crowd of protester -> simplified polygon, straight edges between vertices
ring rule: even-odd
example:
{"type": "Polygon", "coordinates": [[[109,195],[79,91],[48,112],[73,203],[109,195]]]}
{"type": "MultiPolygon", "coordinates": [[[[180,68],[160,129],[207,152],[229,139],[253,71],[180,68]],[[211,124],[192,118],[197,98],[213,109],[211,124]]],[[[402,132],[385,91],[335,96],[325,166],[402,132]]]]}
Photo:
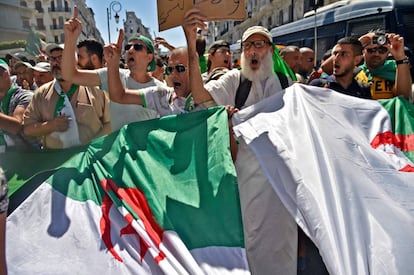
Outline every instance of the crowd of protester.
{"type": "MultiPolygon", "coordinates": [[[[174,114],[196,111],[219,105],[225,105],[230,118],[233,113],[281,91],[296,82],[303,84],[328,88],[341,93],[366,99],[384,99],[400,96],[412,100],[412,81],[409,51],[404,44],[404,38],[397,34],[374,30],[360,37],[347,37],[339,39],[319,68],[315,66],[315,52],[311,48],[289,45],[280,51],[273,45],[271,33],[262,26],[253,26],[245,30],[241,39],[242,51],[240,62],[233,62],[229,42],[222,40],[216,41],[207,47],[198,30],[206,28],[204,16],[195,7],[186,13],[182,25],[187,41],[187,47],[175,47],[160,37],[152,39],[138,34],[132,37],[123,45],[124,38],[122,29],[117,42],[105,46],[94,40],[77,41],[82,29],[75,7],[74,16],[64,24],[65,45],[49,44],[45,50],[45,56],[31,60],[22,54],[9,55],[0,60],[0,151],[58,149],[88,144],[91,140],[117,130],[129,123],[174,114]],[[170,52],[166,55],[159,55],[160,45],[170,52]]],[[[304,272],[306,268],[306,247],[309,242],[284,207],[268,182],[252,152],[244,142],[238,142],[230,135],[231,149],[238,177],[245,238],[246,253],[251,271],[256,274],[304,272]],[[270,230],[279,235],[277,240],[267,240],[264,231],[270,230]],[[262,244],[274,241],[274,251],[261,251],[262,244]],[[281,225],[277,221],[282,215],[287,222],[281,225]],[[257,229],[254,224],[260,224],[262,228],[257,229]]],[[[0,264],[4,261],[4,219],[7,206],[7,184],[2,176],[0,187],[0,241],[0,264]]]]}

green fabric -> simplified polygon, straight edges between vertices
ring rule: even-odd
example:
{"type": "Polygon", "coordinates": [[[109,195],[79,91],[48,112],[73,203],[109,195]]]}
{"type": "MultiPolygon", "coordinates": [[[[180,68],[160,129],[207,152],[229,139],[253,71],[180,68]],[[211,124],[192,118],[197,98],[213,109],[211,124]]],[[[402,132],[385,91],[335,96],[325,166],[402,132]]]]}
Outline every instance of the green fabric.
{"type": "Polygon", "coordinates": [[[27,38],[27,42],[25,48],[25,52],[26,52],[33,56],[37,56],[41,54],[41,53],[40,49],[42,48],[41,39],[40,39],[38,34],[34,32],[32,28],[30,28],[29,34],[27,38]]]}
{"type": "Polygon", "coordinates": [[[206,72],[207,70],[207,60],[205,56],[203,55],[201,56],[199,56],[199,64],[201,72],[202,73],[206,72]]]}
{"type": "Polygon", "coordinates": [[[387,111],[389,114],[392,124],[393,133],[397,138],[399,146],[402,151],[410,160],[414,162],[414,105],[407,100],[403,97],[393,97],[395,98],[384,100],[378,100],[381,104],[387,111]]]}
{"type": "Polygon", "coordinates": [[[63,92],[63,91],[59,94],[59,98],[55,107],[54,116],[55,118],[60,116],[60,113],[61,111],[64,107],[64,105],[66,95],[69,99],[69,101],[79,86],[75,84],[72,84],[72,85],[67,93],[63,92]]]}
{"type": "Polygon", "coordinates": [[[274,49],[274,52],[272,57],[273,59],[274,71],[277,72],[283,73],[285,75],[289,77],[294,81],[298,81],[297,80],[295,73],[293,71],[280,56],[279,53],[279,51],[276,45],[273,45],[274,49]]]}
{"type": "MultiPolygon", "coordinates": [[[[99,183],[105,179],[111,179],[120,188],[139,189],[145,196],[154,217],[163,230],[175,230],[189,249],[214,245],[219,246],[244,247],[242,223],[236,174],[230,152],[227,111],[222,107],[215,107],[207,110],[129,124],[110,135],[94,140],[90,145],[60,166],[47,181],[57,191],[73,200],[83,201],[87,200],[100,205],[105,192],[99,183]]],[[[53,169],[59,165],[55,159],[58,155],[45,154],[44,158],[30,159],[31,163],[45,164],[52,163],[46,168],[53,169]]],[[[15,172],[8,170],[8,177],[26,171],[25,179],[34,174],[21,164],[22,157],[13,156],[21,162],[14,164],[15,172]]],[[[16,200],[20,198],[18,190],[12,195],[11,200],[16,200]]]]}
{"type": "Polygon", "coordinates": [[[374,76],[375,76],[391,81],[395,82],[396,66],[396,64],[394,60],[386,60],[383,66],[373,70],[369,70],[365,62],[362,66],[358,66],[364,71],[368,78],[368,82],[371,83],[374,76]]]}
{"type": "Polygon", "coordinates": [[[11,86],[9,90],[8,90],[6,94],[3,98],[1,106],[2,106],[1,111],[4,114],[8,115],[8,111],[10,103],[11,98],[14,93],[17,89],[16,87],[12,86],[11,86]]]}

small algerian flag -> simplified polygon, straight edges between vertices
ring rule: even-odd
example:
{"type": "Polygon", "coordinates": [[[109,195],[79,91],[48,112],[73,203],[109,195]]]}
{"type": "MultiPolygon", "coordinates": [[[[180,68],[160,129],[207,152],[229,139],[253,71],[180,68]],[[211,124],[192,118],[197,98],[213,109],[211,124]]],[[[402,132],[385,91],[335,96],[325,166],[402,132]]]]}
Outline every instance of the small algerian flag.
{"type": "MultiPolygon", "coordinates": [[[[226,274],[249,274],[243,246],[243,234],[236,176],[229,149],[227,114],[224,108],[214,108],[209,110],[130,124],[110,135],[96,140],[82,152],[77,154],[57,169],[55,173],[16,208],[7,220],[7,256],[10,274],[203,274],[207,273],[226,274]]],[[[11,197],[19,197],[19,189],[11,197]]]]}
{"type": "Polygon", "coordinates": [[[41,40],[38,35],[31,27],[27,38],[25,49],[26,52],[33,56],[37,56],[41,54],[42,44],[41,40]]]}

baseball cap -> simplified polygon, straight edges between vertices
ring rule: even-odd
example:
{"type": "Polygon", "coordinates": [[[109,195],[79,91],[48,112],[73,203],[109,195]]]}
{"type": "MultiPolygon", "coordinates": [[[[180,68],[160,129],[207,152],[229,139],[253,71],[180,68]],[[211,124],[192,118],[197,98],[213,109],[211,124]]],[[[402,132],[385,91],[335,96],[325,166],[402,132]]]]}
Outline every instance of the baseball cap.
{"type": "MultiPolygon", "coordinates": [[[[138,40],[143,42],[146,46],[149,51],[154,55],[154,45],[152,40],[142,35],[138,35],[140,36],[133,36],[128,39],[128,42],[135,40],[138,40]]],[[[154,56],[153,58],[149,64],[147,70],[147,71],[151,72],[155,70],[155,61],[154,56]]]]}
{"type": "Polygon", "coordinates": [[[46,62],[40,62],[36,64],[33,68],[33,70],[35,70],[39,72],[49,72],[50,70],[50,63],[46,62]]]}
{"type": "Polygon", "coordinates": [[[242,36],[242,42],[246,41],[251,35],[256,34],[260,34],[267,38],[270,41],[268,42],[272,42],[272,38],[271,34],[268,29],[262,26],[252,26],[245,31],[242,36]]]}
{"type": "Polygon", "coordinates": [[[30,64],[32,63],[27,62],[19,61],[14,64],[14,69],[16,69],[21,66],[25,66],[25,67],[33,69],[32,68],[34,67],[30,64]]]}
{"type": "Polygon", "coordinates": [[[9,71],[9,67],[6,61],[2,59],[0,59],[0,67],[1,67],[6,70],[9,71]]]}
{"type": "Polygon", "coordinates": [[[211,53],[215,52],[218,48],[225,47],[230,48],[230,44],[224,40],[218,40],[214,42],[210,45],[208,52],[211,53]]]}
{"type": "Polygon", "coordinates": [[[63,44],[62,44],[51,43],[47,45],[45,50],[48,56],[50,56],[52,51],[56,50],[57,49],[63,50],[64,48],[63,44]]]}

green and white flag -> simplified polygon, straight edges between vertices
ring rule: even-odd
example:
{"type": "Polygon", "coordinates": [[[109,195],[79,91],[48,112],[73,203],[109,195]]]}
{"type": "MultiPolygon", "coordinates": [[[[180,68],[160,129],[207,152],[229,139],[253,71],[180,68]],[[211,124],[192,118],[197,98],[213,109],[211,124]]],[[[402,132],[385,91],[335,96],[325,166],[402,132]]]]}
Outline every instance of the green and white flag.
{"type": "MultiPolygon", "coordinates": [[[[61,166],[9,215],[7,222],[7,260],[10,274],[249,274],[243,246],[243,233],[236,176],[229,149],[227,114],[223,107],[214,109],[131,124],[108,136],[96,140],[61,166]]],[[[18,189],[11,198],[20,195],[18,189]]]]}

